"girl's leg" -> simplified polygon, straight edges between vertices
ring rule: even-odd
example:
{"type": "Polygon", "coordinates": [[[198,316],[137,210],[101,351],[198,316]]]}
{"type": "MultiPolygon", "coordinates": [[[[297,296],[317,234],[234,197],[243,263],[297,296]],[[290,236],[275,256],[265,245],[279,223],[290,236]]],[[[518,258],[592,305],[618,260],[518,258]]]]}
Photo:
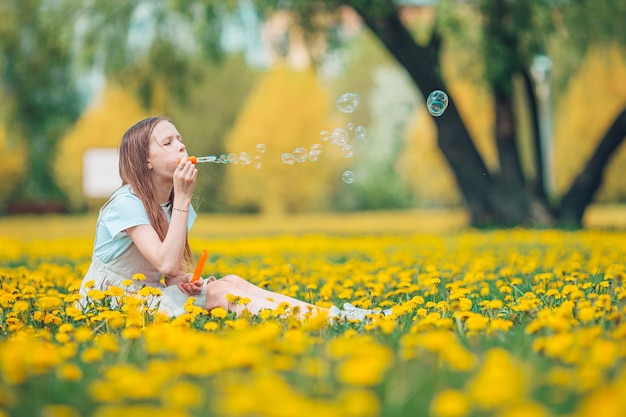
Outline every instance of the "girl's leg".
{"type": "MultiPolygon", "coordinates": [[[[228,275],[220,279],[212,282],[207,282],[206,308],[209,310],[216,307],[221,307],[239,313],[237,305],[230,305],[225,297],[229,294],[248,298],[252,301],[246,306],[251,313],[255,314],[264,309],[276,309],[280,303],[286,303],[293,307],[299,308],[301,314],[305,314],[310,311],[321,310],[327,310],[309,303],[281,294],[272,292],[259,287],[235,275],[228,275]]],[[[239,309],[244,308],[239,305],[239,309]]]]}

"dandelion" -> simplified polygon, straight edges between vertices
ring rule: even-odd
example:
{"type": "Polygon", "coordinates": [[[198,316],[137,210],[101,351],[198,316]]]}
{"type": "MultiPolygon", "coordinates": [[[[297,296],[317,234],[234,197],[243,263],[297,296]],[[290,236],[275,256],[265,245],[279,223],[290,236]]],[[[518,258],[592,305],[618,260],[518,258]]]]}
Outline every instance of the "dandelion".
{"type": "Polygon", "coordinates": [[[215,308],[210,311],[211,315],[212,316],[221,319],[225,318],[227,315],[227,311],[221,307],[216,307],[218,308],[215,308]]]}
{"type": "Polygon", "coordinates": [[[63,300],[57,297],[51,296],[44,296],[36,300],[35,305],[39,310],[44,311],[51,311],[60,308],[63,304],[63,300]]]}
{"type": "Polygon", "coordinates": [[[239,301],[241,297],[237,295],[229,294],[228,293],[225,297],[227,302],[230,304],[238,304],[239,301]]]}
{"type": "Polygon", "coordinates": [[[200,406],[202,399],[202,393],[200,389],[197,385],[187,381],[180,381],[172,384],[166,388],[161,398],[164,405],[178,409],[194,408],[200,406]]]}
{"type": "Polygon", "coordinates": [[[64,363],[58,367],[56,372],[57,376],[60,380],[71,381],[77,381],[81,380],[83,375],[82,371],[80,367],[74,364],[70,363],[64,363]]]}
{"type": "Polygon", "coordinates": [[[215,322],[209,321],[210,322],[206,322],[203,326],[203,329],[207,331],[214,331],[218,329],[219,328],[219,324],[215,322]]]}
{"type": "Polygon", "coordinates": [[[471,410],[470,400],[462,391],[451,389],[447,389],[436,394],[430,405],[430,414],[434,417],[463,417],[468,415],[471,410]]]}

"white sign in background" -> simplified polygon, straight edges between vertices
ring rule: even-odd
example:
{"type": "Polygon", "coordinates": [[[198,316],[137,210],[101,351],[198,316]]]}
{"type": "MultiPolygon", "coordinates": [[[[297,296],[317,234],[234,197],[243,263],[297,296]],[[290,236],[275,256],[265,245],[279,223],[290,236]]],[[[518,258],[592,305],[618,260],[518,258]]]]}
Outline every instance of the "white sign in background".
{"type": "Polygon", "coordinates": [[[92,198],[102,198],[110,196],[111,193],[121,186],[121,180],[119,176],[118,165],[118,152],[116,148],[94,148],[86,151],[83,157],[83,191],[86,196],[92,198]]]}

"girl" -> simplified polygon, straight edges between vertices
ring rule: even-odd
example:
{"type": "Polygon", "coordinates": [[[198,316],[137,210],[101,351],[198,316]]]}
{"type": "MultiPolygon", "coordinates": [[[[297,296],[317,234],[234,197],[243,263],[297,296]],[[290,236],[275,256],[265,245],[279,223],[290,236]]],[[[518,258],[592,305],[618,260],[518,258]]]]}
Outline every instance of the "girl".
{"type": "Polygon", "coordinates": [[[104,291],[112,285],[123,289],[129,294],[136,293],[144,285],[161,289],[162,296],[154,298],[153,306],[171,317],[184,313],[184,304],[190,296],[195,298],[194,304],[208,310],[218,307],[241,313],[244,307],[254,314],[264,309],[275,309],[282,301],[304,313],[311,311],[342,319],[362,320],[374,311],[355,308],[347,303],[342,311],[334,306],[327,310],[293,298],[263,289],[235,275],[228,275],[218,280],[213,277],[192,281],[189,271],[193,262],[187,236],[196,216],[191,202],[198,172],[194,164],[190,161],[180,133],[167,118],[151,117],[138,122],[124,134],[119,150],[119,169],[122,185],[101,208],[98,219],[92,262],[80,288],[82,308],[89,304],[88,292],[92,289],[104,291]],[[225,297],[229,294],[251,299],[246,306],[232,305],[225,297]],[[131,287],[122,285],[139,272],[145,276],[144,282],[133,281],[131,287]]]}

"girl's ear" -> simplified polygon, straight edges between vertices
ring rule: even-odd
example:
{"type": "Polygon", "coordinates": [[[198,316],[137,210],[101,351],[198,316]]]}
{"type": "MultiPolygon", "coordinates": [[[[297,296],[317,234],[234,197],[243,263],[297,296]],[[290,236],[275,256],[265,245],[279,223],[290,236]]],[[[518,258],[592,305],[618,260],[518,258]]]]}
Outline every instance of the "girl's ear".
{"type": "Polygon", "coordinates": [[[150,161],[148,159],[147,163],[149,170],[152,170],[153,168],[150,161]]]}

